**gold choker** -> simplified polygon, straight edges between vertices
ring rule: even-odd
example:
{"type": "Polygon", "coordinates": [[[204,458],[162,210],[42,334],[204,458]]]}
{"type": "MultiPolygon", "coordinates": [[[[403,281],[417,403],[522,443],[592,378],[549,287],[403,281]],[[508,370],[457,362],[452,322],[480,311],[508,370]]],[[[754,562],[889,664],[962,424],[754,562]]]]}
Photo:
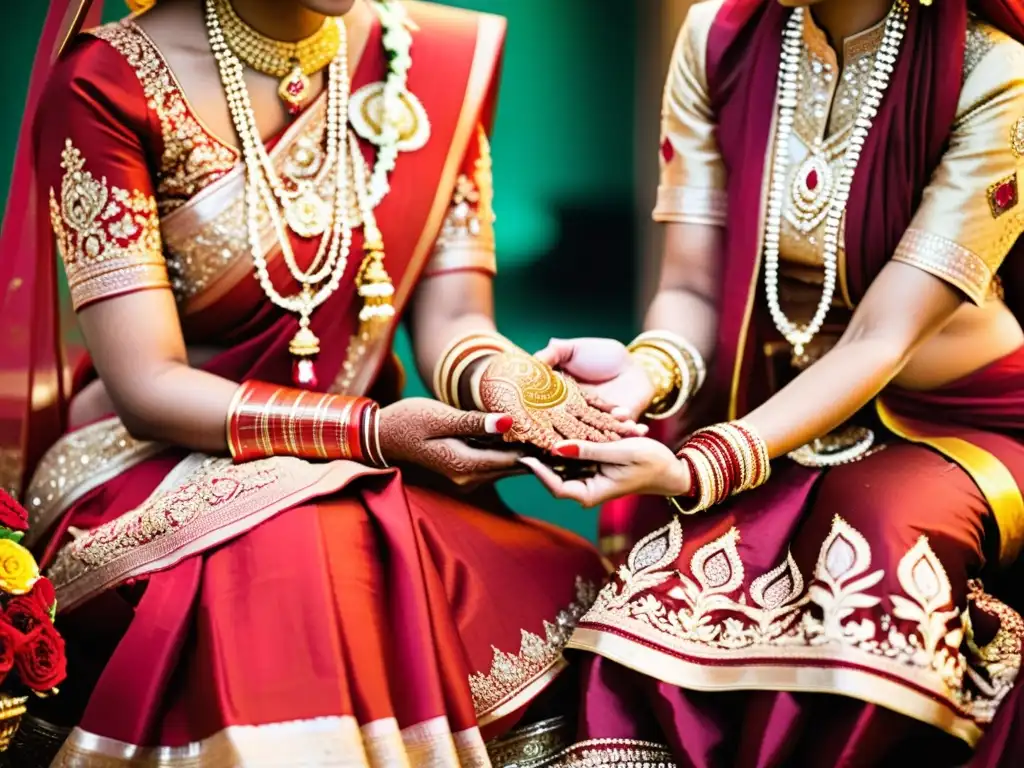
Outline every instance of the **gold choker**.
{"type": "Polygon", "coordinates": [[[337,21],[327,17],[319,30],[305,39],[292,43],[277,41],[259,33],[238,16],[230,0],[216,0],[217,12],[226,43],[238,59],[252,70],[281,79],[278,92],[291,114],[299,113],[309,98],[311,89],[309,76],[327,67],[340,51],[341,37],[337,21]]]}

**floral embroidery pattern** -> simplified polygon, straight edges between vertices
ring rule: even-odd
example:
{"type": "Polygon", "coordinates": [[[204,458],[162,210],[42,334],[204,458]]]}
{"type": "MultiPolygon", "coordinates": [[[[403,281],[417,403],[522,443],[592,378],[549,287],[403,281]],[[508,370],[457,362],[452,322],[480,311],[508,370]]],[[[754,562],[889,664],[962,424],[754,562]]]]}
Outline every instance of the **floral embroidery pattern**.
{"type": "Polygon", "coordinates": [[[108,565],[119,559],[172,534],[203,516],[211,516],[229,505],[236,506],[281,480],[280,461],[271,459],[236,466],[228,459],[211,459],[204,460],[201,467],[179,486],[163,493],[158,492],[140,507],[77,538],[60,551],[48,574],[58,591],[84,575],[108,565]]]}
{"type": "Polygon", "coordinates": [[[178,206],[203,188],[230,171],[239,158],[236,151],[212,137],[192,111],[175,77],[154,44],[129,18],[91,31],[92,35],[107,42],[121,54],[136,73],[152,110],[156,113],[161,127],[163,147],[157,193],[163,213],[178,206]]]}
{"type": "Polygon", "coordinates": [[[478,717],[491,711],[517,694],[526,686],[556,664],[561,658],[562,651],[578,621],[595,599],[597,591],[595,585],[578,578],[576,584],[576,599],[568,608],[558,613],[554,623],[544,622],[544,638],[524,629],[521,634],[521,645],[518,653],[508,653],[493,647],[494,654],[490,670],[486,673],[476,673],[468,679],[478,717]]]}
{"type": "Polygon", "coordinates": [[[155,198],[138,190],[130,191],[108,184],[106,177],[98,179],[85,168],[85,160],[80,150],[68,139],[63,150],[61,166],[64,170],[59,193],[51,188],[49,198],[51,222],[64,262],[73,303],[76,309],[98,299],[144,288],[160,288],[169,286],[161,242],[155,198]]]}
{"type": "Polygon", "coordinates": [[[598,630],[613,626],[618,634],[640,632],[648,645],[653,640],[676,652],[714,659],[716,664],[777,657],[789,663],[804,656],[814,664],[853,657],[867,669],[880,667],[912,686],[938,692],[962,715],[982,724],[990,722],[1002,698],[1010,691],[1020,667],[1024,622],[1016,612],[983,592],[979,582],[970,583],[965,610],[957,608],[948,574],[923,534],[898,562],[896,575],[901,594],[876,594],[886,571],[872,568],[872,552],[867,538],[838,516],[822,544],[809,584],[790,553],[781,564],[752,581],[744,592],[745,569],[738,548],[740,533],[734,528],[695,551],[686,573],[676,568],[683,544],[683,527],[677,519],[639,541],[615,579],[602,590],[590,611],[579,622],[581,627],[598,630]],[[998,632],[983,644],[972,626],[978,616],[998,623],[998,632]]]}

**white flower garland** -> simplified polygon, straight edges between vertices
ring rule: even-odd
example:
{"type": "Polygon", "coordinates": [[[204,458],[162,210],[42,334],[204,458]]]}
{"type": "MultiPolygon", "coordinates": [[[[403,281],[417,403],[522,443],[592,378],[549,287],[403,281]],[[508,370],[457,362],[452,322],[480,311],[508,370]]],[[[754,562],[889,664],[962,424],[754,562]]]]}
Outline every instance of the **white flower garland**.
{"type": "Polygon", "coordinates": [[[399,151],[398,146],[400,138],[398,123],[403,111],[402,96],[407,93],[408,72],[412,64],[410,52],[413,39],[411,34],[414,24],[409,18],[405,7],[397,0],[379,0],[373,4],[382,24],[382,43],[388,59],[388,74],[383,88],[381,132],[377,141],[378,151],[369,182],[369,204],[375,208],[390,191],[389,175],[395,168],[399,151]]]}

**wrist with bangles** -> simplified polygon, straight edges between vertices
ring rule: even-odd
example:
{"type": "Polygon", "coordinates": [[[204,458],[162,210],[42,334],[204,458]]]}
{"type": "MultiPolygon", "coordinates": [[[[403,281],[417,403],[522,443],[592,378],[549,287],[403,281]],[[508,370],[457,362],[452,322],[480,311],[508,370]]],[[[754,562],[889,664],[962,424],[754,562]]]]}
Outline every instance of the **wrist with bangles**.
{"type": "Polygon", "coordinates": [[[666,419],[677,414],[702,386],[706,377],[706,366],[702,356],[695,346],[677,335],[667,331],[649,331],[639,335],[628,347],[632,356],[644,369],[650,379],[655,391],[645,416],[653,420],[666,419]]]}
{"type": "Polygon", "coordinates": [[[314,460],[350,460],[385,469],[387,464],[381,452],[379,434],[379,405],[367,398],[313,392],[253,381],[240,385],[229,408],[226,426],[228,447],[235,462],[240,463],[275,456],[286,456],[314,460]]]}
{"type": "Polygon", "coordinates": [[[487,410],[481,401],[480,384],[487,365],[482,362],[498,354],[519,351],[518,347],[504,337],[494,332],[478,332],[456,339],[442,353],[434,370],[433,389],[435,397],[441,402],[458,409],[487,410]],[[462,391],[467,383],[470,402],[463,402],[462,391]]]}
{"type": "Polygon", "coordinates": [[[771,467],[766,443],[751,426],[739,420],[707,427],[688,437],[677,455],[690,474],[691,494],[685,499],[670,498],[670,502],[683,514],[695,514],[720,503],[731,496],[763,485],[769,479],[771,467]]]}

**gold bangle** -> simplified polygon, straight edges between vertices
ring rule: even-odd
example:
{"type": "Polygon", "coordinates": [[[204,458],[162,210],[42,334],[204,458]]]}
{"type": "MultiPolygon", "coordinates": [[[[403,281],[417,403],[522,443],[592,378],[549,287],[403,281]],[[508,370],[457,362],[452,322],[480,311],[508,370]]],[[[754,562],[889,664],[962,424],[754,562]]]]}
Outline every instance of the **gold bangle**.
{"type": "Polygon", "coordinates": [[[693,344],[674,333],[662,330],[646,331],[639,335],[629,347],[631,349],[641,346],[655,347],[671,357],[678,364],[682,371],[689,372],[690,385],[681,395],[685,401],[693,397],[703,385],[706,378],[707,371],[705,362],[699,351],[693,344]]]}
{"type": "MultiPolygon", "coordinates": [[[[463,362],[466,354],[479,356],[478,352],[485,350],[489,353],[497,353],[514,350],[515,346],[502,336],[496,333],[472,333],[452,341],[438,359],[433,375],[433,389],[435,397],[446,404],[456,406],[458,399],[458,378],[452,379],[453,368],[463,362]],[[454,389],[455,394],[454,399],[451,394],[454,389]]],[[[464,371],[466,367],[461,367],[459,371],[464,371]]]]}
{"type": "Polygon", "coordinates": [[[669,355],[655,347],[640,346],[634,349],[631,353],[641,365],[655,389],[648,412],[656,414],[661,413],[667,410],[666,405],[672,395],[682,390],[682,383],[680,377],[681,372],[669,355]]]}

